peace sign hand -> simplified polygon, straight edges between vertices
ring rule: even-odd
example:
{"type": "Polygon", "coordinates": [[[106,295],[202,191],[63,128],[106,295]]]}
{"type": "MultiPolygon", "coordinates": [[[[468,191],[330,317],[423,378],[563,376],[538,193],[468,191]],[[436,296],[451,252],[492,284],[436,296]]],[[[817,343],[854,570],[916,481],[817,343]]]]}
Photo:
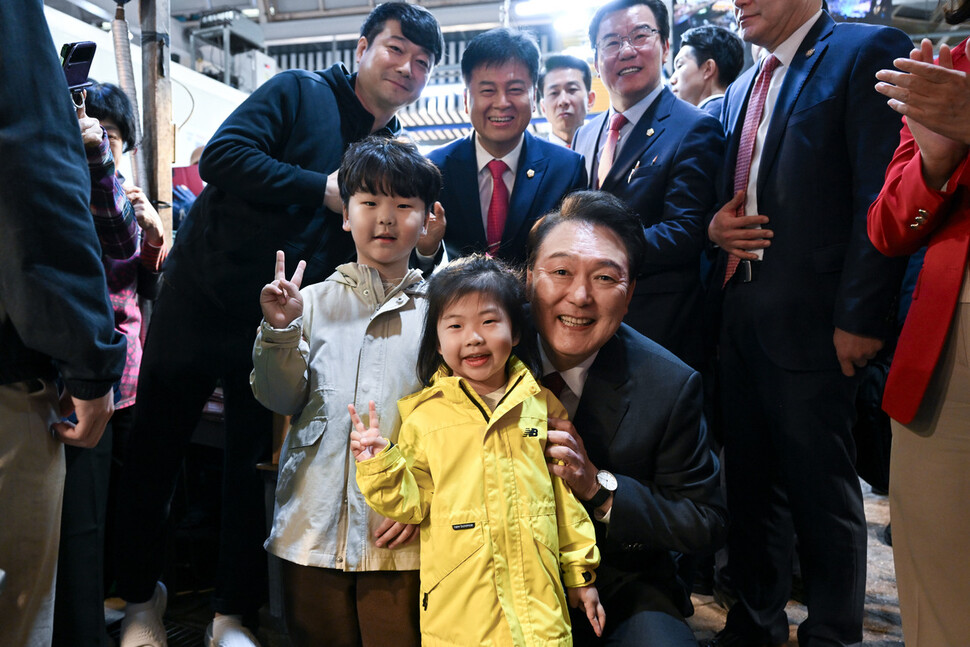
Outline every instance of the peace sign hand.
{"type": "Polygon", "coordinates": [[[260,296],[260,304],[265,321],[274,328],[279,329],[285,328],[303,313],[303,299],[299,290],[302,281],[305,268],[305,261],[300,260],[291,279],[286,281],[285,274],[285,256],[283,251],[276,251],[276,265],[275,280],[263,287],[260,296]]]}
{"type": "Polygon", "coordinates": [[[353,404],[347,405],[355,430],[351,432],[351,449],[358,463],[374,457],[378,453],[388,444],[387,440],[381,436],[379,428],[379,421],[374,401],[369,401],[369,426],[365,427],[353,404]]]}

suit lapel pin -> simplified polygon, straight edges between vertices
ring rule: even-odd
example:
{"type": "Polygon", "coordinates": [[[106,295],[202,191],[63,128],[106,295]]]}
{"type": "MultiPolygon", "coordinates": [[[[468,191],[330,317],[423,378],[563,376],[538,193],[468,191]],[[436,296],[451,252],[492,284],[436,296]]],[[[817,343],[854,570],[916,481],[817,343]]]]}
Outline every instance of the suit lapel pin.
{"type": "Polygon", "coordinates": [[[527,178],[533,178],[535,174],[535,171],[532,169],[528,169],[526,173],[527,178]]]}
{"type": "Polygon", "coordinates": [[[653,136],[654,132],[655,132],[653,128],[649,128],[646,132],[646,136],[649,137],[653,136]]]}
{"type": "Polygon", "coordinates": [[[815,48],[813,47],[806,51],[806,57],[810,57],[814,54],[815,50],[815,48]]]}

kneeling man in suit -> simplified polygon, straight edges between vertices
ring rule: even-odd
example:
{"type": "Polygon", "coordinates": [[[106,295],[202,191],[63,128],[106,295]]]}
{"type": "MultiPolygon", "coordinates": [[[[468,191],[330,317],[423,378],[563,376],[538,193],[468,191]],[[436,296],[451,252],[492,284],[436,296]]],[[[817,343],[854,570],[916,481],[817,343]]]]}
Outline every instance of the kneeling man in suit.
{"type": "Polygon", "coordinates": [[[702,388],[700,375],[662,347],[623,323],[646,247],[641,221],[617,198],[605,192],[585,191],[567,195],[559,211],[544,216],[530,232],[527,283],[533,321],[537,330],[545,384],[559,395],[573,422],[550,420],[547,449],[552,473],[563,478],[586,505],[595,524],[602,560],[596,579],[608,618],[605,633],[599,640],[586,628],[585,618],[573,617],[575,645],[697,645],[684,618],[692,613],[689,592],[677,575],[676,553],[713,552],[725,538],[726,514],[719,486],[719,464],[710,449],[702,408],[702,388]]]}

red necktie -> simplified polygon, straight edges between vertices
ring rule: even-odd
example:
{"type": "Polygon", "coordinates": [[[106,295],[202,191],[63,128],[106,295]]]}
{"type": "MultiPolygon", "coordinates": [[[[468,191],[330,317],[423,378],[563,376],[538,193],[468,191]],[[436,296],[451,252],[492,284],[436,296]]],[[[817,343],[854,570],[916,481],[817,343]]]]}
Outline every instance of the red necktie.
{"type": "Polygon", "coordinates": [[[609,124],[608,136],[599,161],[596,188],[599,189],[605,180],[612,166],[614,160],[620,129],[629,122],[626,117],[620,113],[614,113],[609,124]]]}
{"type": "Polygon", "coordinates": [[[507,216],[509,199],[508,190],[502,177],[503,174],[508,167],[502,160],[493,159],[486,165],[492,176],[493,186],[487,216],[487,226],[486,230],[487,248],[486,253],[490,256],[495,255],[499,248],[507,216]]]}
{"type": "Polygon", "coordinates": [[[558,399],[566,385],[562,375],[557,371],[553,371],[542,377],[542,385],[553,393],[558,399]]]}
{"type": "MultiPolygon", "coordinates": [[[[756,138],[770,84],[771,76],[780,62],[774,55],[769,55],[764,62],[750,97],[741,134],[734,178],[734,193],[746,189],[749,179],[756,138]]],[[[736,271],[740,261],[736,255],[728,254],[728,260],[722,287],[726,285],[736,271]]],[[[745,215],[744,203],[738,207],[737,216],[745,215]]]]}

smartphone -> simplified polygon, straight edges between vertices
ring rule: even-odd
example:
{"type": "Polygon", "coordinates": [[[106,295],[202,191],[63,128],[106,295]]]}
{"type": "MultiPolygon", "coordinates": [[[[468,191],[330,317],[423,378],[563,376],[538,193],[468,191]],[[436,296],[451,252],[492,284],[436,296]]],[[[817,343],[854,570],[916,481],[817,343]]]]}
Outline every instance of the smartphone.
{"type": "Polygon", "coordinates": [[[88,77],[96,48],[96,43],[88,41],[63,44],[60,52],[61,62],[68,86],[77,106],[77,99],[76,95],[80,95],[81,90],[91,85],[88,81],[88,77]]]}

